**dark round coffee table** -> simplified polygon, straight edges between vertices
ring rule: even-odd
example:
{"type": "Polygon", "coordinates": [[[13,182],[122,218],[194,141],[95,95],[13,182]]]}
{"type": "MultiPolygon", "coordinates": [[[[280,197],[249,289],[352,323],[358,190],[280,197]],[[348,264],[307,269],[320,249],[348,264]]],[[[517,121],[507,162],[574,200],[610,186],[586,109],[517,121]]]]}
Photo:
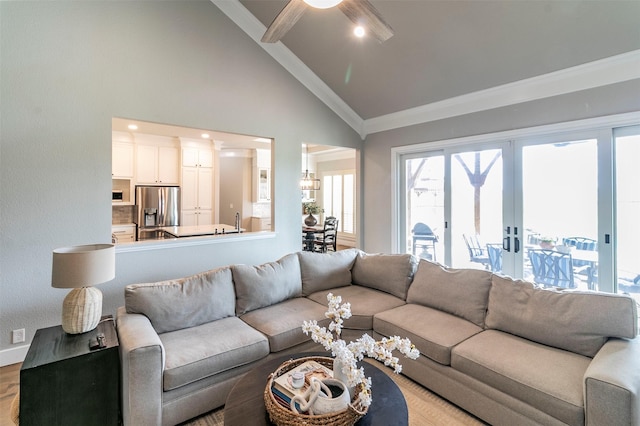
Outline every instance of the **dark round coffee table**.
{"type": "MultiPolygon", "coordinates": [[[[297,354],[281,356],[259,365],[249,372],[237,382],[229,394],[224,409],[224,426],[254,426],[271,425],[264,403],[263,394],[269,375],[273,372],[286,360],[310,356],[328,356],[327,353],[301,353],[297,354]]],[[[373,401],[366,415],[355,424],[362,426],[406,426],[408,422],[408,410],[403,394],[393,380],[375,366],[367,362],[362,362],[366,376],[371,377],[373,401]]]]}

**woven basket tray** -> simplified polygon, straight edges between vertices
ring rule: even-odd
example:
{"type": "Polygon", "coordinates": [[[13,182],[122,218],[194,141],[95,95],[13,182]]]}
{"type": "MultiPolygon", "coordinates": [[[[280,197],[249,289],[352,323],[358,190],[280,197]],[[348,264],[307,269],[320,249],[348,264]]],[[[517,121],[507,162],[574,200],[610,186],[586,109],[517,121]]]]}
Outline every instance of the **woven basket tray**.
{"type": "Polygon", "coordinates": [[[269,414],[271,422],[279,426],[297,426],[301,425],[320,426],[350,426],[354,424],[367,413],[369,407],[363,407],[357,403],[358,395],[362,389],[362,385],[358,385],[355,390],[353,399],[347,408],[341,411],[320,415],[297,414],[289,409],[282,406],[275,398],[271,390],[274,379],[284,374],[305,362],[311,360],[315,361],[330,369],[333,369],[333,359],[326,357],[305,357],[287,361],[280,365],[276,371],[269,376],[264,392],[264,398],[266,409],[269,414]]]}

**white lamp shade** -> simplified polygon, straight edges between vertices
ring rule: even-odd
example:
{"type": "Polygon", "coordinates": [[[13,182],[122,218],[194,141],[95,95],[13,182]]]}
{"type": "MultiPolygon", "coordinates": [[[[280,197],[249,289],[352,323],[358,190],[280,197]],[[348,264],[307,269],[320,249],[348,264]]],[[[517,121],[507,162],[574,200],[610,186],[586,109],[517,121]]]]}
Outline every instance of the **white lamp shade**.
{"type": "Polygon", "coordinates": [[[115,246],[112,244],[94,244],[54,249],[53,254],[52,287],[57,288],[76,288],[87,287],[103,283],[111,280],[115,278],[115,246]]]}

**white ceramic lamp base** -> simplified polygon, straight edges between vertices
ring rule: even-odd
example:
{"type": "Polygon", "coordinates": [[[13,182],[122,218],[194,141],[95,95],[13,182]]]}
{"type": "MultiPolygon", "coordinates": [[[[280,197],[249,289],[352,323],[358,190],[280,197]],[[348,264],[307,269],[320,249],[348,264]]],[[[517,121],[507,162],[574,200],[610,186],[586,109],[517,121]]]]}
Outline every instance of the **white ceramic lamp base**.
{"type": "Polygon", "coordinates": [[[62,320],[62,327],[65,332],[71,334],[81,334],[92,330],[96,328],[100,320],[102,312],[102,295],[101,291],[94,287],[73,288],[63,301],[62,320]]]}

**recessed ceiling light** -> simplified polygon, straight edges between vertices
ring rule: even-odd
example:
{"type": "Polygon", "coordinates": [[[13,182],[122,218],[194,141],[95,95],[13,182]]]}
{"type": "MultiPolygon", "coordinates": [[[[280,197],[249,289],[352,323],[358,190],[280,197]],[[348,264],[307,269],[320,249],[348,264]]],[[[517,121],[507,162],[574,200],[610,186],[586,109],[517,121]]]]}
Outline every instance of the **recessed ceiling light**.
{"type": "Polygon", "coordinates": [[[129,124],[128,127],[129,130],[137,130],[138,128],[138,126],[134,124],[129,124]]]}
{"type": "Polygon", "coordinates": [[[365,34],[365,30],[362,26],[358,26],[354,28],[354,35],[360,38],[362,38],[365,34]]]}
{"type": "Polygon", "coordinates": [[[271,142],[271,139],[259,137],[257,138],[256,138],[252,141],[259,142],[271,142]]]}
{"type": "Polygon", "coordinates": [[[211,136],[207,133],[203,133],[202,135],[201,133],[201,137],[205,139],[211,138],[209,137],[211,136]]]}

